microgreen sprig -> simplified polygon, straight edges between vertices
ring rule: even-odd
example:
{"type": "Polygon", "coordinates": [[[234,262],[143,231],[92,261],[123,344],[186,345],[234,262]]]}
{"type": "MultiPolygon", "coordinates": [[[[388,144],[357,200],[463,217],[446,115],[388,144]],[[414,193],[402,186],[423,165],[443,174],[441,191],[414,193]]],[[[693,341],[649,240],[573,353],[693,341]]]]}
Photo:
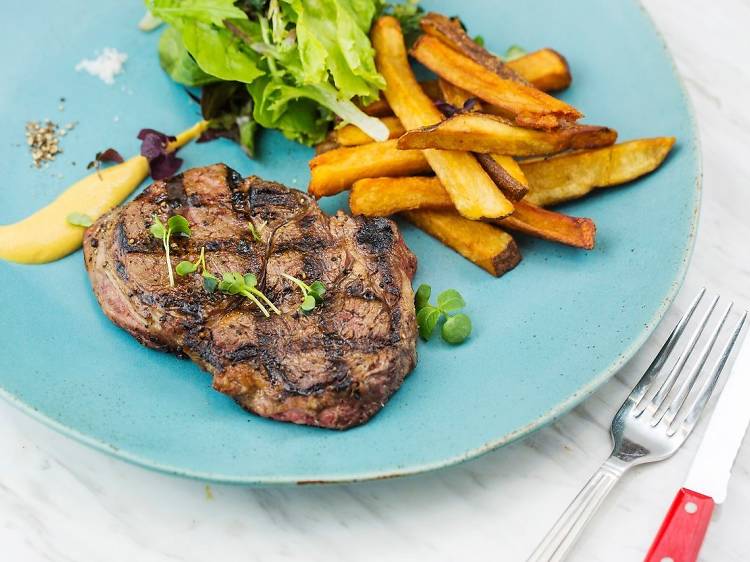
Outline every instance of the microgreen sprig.
{"type": "Polygon", "coordinates": [[[250,273],[244,275],[237,272],[226,272],[222,274],[222,279],[218,284],[218,289],[225,294],[234,295],[240,295],[245,297],[252,301],[261,311],[267,317],[271,316],[263,303],[264,303],[277,315],[281,314],[280,310],[257,288],[257,279],[255,275],[250,273]]]}
{"type": "Polygon", "coordinates": [[[315,309],[315,307],[321,303],[326,292],[326,287],[321,281],[315,281],[309,285],[294,277],[285,273],[281,273],[282,276],[297,285],[300,289],[303,296],[303,300],[299,308],[304,313],[308,313],[315,309]]]}
{"type": "Polygon", "coordinates": [[[182,261],[176,266],[175,270],[178,275],[183,276],[196,272],[200,266],[201,270],[201,274],[203,278],[203,285],[207,292],[211,293],[216,289],[219,283],[219,279],[209,272],[206,265],[205,256],[205,247],[202,247],[198,259],[194,262],[186,261],[182,261]]]}
{"type": "Polygon", "coordinates": [[[82,227],[86,228],[92,226],[93,222],[92,218],[88,215],[83,213],[73,212],[67,215],[66,220],[70,225],[82,227]]]}
{"type": "Polygon", "coordinates": [[[417,313],[417,322],[420,336],[426,341],[431,338],[436,327],[441,319],[445,319],[441,329],[441,335],[446,342],[453,344],[459,344],[466,340],[472,332],[472,323],[466,314],[461,313],[450,315],[467,306],[459,292],[454,289],[445,290],[437,296],[437,307],[430,304],[431,289],[429,285],[421,284],[415,294],[415,306],[417,313]]]}
{"type": "Polygon", "coordinates": [[[170,287],[175,286],[170,256],[170,239],[173,234],[188,237],[192,236],[188,221],[180,214],[171,216],[168,220],[165,226],[155,214],[153,217],[154,221],[149,230],[153,237],[162,241],[165,251],[170,287]]]}
{"type": "Polygon", "coordinates": [[[248,222],[248,228],[255,242],[261,242],[262,240],[261,234],[266,225],[265,221],[262,221],[258,229],[253,222],[248,222]]]}

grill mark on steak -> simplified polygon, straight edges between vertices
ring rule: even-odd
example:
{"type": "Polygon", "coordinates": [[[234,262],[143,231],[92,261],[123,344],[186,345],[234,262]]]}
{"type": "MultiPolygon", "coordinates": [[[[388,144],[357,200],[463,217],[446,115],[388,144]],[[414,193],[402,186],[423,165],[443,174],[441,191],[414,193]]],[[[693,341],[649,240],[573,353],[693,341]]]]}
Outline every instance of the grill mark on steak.
{"type": "Polygon", "coordinates": [[[259,415],[285,421],[341,429],[360,424],[372,417],[396,390],[415,363],[416,324],[410,280],[417,264],[391,220],[324,214],[308,195],[256,177],[244,178],[223,164],[190,170],[174,178],[154,183],[132,202],[109,213],[87,230],[84,242],[85,262],[97,297],[105,313],[145,345],[189,357],[212,375],[214,388],[231,396],[244,408],[259,415]],[[255,272],[262,290],[283,312],[266,319],[245,297],[205,293],[199,273],[176,278],[176,287],[169,288],[162,245],[147,232],[155,214],[163,222],[178,211],[191,222],[192,238],[176,237],[172,250],[174,266],[181,259],[195,260],[204,246],[209,269],[217,276],[226,271],[255,272]],[[306,316],[299,311],[300,290],[281,276],[283,272],[308,281],[321,280],[328,288],[323,303],[306,316]],[[259,242],[250,237],[249,222],[266,221],[259,242]]]}

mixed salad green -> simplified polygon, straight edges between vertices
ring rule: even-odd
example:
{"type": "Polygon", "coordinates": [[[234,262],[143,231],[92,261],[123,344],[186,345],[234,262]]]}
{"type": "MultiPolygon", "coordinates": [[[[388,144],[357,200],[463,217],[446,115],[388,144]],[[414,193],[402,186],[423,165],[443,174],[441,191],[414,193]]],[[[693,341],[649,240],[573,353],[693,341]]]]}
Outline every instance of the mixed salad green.
{"type": "Polygon", "coordinates": [[[188,87],[202,87],[201,107],[211,126],[209,135],[231,137],[252,154],[256,127],[279,129],[287,138],[310,145],[322,142],[333,120],[355,124],[375,140],[386,140],[389,131],[379,120],[365,114],[357,105],[376,100],[385,83],[375,66],[373,49],[368,36],[373,19],[383,13],[390,13],[402,20],[405,30],[415,29],[420,12],[415,0],[392,7],[383,0],[145,0],[150,15],[168,24],[159,41],[160,64],[173,80],[188,87]]]}

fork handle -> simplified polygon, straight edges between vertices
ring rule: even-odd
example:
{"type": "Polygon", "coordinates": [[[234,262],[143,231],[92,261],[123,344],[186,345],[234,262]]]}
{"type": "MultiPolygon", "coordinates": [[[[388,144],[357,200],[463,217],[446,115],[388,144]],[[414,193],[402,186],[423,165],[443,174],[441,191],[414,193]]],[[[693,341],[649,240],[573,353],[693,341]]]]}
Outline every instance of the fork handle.
{"type": "Polygon", "coordinates": [[[527,562],[558,562],[564,560],[582,533],[585,527],[602,503],[605,498],[627,469],[628,465],[611,456],[602,465],[582,489],[559,518],[555,524],[529,558],[527,562]]]}
{"type": "Polygon", "coordinates": [[[653,542],[644,562],[661,562],[665,560],[671,560],[675,562],[696,562],[715,504],[712,498],[682,487],[678,492],[653,542]]]}

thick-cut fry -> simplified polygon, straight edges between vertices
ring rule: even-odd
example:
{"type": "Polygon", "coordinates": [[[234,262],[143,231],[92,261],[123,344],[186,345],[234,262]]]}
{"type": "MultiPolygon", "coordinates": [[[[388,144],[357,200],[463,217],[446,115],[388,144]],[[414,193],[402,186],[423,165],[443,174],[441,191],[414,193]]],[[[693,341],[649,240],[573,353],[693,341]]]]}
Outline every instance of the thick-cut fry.
{"type": "Polygon", "coordinates": [[[616,185],[631,181],[656,169],[665,159],[675,142],[675,137],[658,137],[630,141],[605,148],[561,155],[542,160],[521,162],[520,165],[529,181],[530,190],[526,197],[525,201],[544,207],[558,204],[585,196],[596,188],[602,188],[616,185]]]}
{"type": "MultiPolygon", "coordinates": [[[[450,198],[438,179],[433,177],[405,177],[403,178],[383,178],[365,179],[357,181],[352,188],[349,202],[352,213],[370,216],[387,216],[401,212],[421,209],[440,210],[448,210],[453,208],[450,198]]],[[[596,228],[591,219],[575,217],[543,209],[524,201],[516,202],[514,213],[503,219],[494,219],[489,222],[536,237],[579,248],[590,249],[594,247],[596,228]]]]}
{"type": "Polygon", "coordinates": [[[572,79],[569,66],[564,56],[551,48],[544,48],[508,62],[507,66],[539,89],[546,92],[560,91],[570,86],[572,79]]]}
{"type": "MultiPolygon", "coordinates": [[[[528,185],[521,169],[513,158],[505,155],[476,153],[475,156],[487,173],[508,198],[514,202],[523,198],[528,190],[528,185]]],[[[467,91],[440,78],[438,82],[444,101],[458,108],[464,107],[471,96],[467,91]]],[[[481,111],[481,103],[477,102],[471,111],[481,111]]]]}
{"type": "Polygon", "coordinates": [[[439,13],[429,12],[421,19],[420,26],[425,33],[441,41],[456,51],[464,55],[502,78],[514,81],[529,86],[529,82],[517,72],[508,65],[499,57],[491,53],[472,39],[466,32],[460,22],[456,19],[451,19],[439,13]]]}
{"type": "Polygon", "coordinates": [[[446,150],[464,150],[485,153],[496,153],[522,157],[547,155],[570,149],[592,148],[611,145],[616,141],[617,133],[609,127],[573,124],[549,131],[543,131],[514,126],[498,116],[470,112],[455,115],[438,124],[407,131],[398,141],[398,147],[402,149],[417,149],[438,148],[446,150]]]}
{"type": "Polygon", "coordinates": [[[502,226],[525,234],[570,246],[585,249],[591,249],[595,247],[596,229],[595,223],[590,218],[576,217],[545,209],[524,201],[516,203],[514,213],[500,222],[502,226]]]}
{"type": "Polygon", "coordinates": [[[557,127],[564,123],[578,120],[582,115],[577,109],[537,89],[501,77],[462,54],[452,49],[438,39],[426,35],[419,38],[412,49],[412,55],[420,62],[442,78],[467,90],[479,98],[491,104],[506,116],[513,119],[518,125],[544,129],[549,129],[557,127]]]}
{"type": "MultiPolygon", "coordinates": [[[[375,142],[372,138],[355,125],[347,125],[333,131],[331,135],[331,140],[342,146],[355,146],[375,142]]],[[[389,139],[399,138],[405,131],[399,119],[392,116],[390,117],[382,117],[381,120],[387,127],[389,131],[389,139]]]]}
{"type": "MultiPolygon", "coordinates": [[[[376,66],[386,81],[385,96],[394,112],[407,129],[437,123],[443,118],[428,96],[421,91],[409,64],[400,25],[394,17],[385,16],[378,19],[373,26],[371,34],[376,53],[376,66]]],[[[446,188],[458,211],[464,216],[471,219],[504,217],[512,213],[513,207],[472,155],[462,152],[427,150],[424,154],[430,166],[446,188]]]]}
{"type": "Polygon", "coordinates": [[[358,146],[338,148],[315,156],[309,163],[311,174],[308,190],[311,195],[317,198],[333,195],[349,188],[356,180],[364,178],[386,176],[414,175],[429,172],[430,167],[421,150],[405,151],[396,149],[396,140],[376,142],[358,146]]]}
{"type": "Polygon", "coordinates": [[[447,192],[436,177],[413,177],[393,178],[386,177],[362,179],[354,183],[351,189],[349,200],[349,206],[352,214],[370,216],[389,216],[401,212],[421,209],[448,210],[455,209],[447,192]]]}
{"type": "Polygon", "coordinates": [[[499,277],[516,266],[521,261],[521,254],[515,242],[511,236],[496,226],[477,221],[468,220],[454,211],[417,210],[402,213],[406,219],[494,276],[499,277]]]}
{"type": "Polygon", "coordinates": [[[516,180],[514,176],[506,169],[515,167],[520,168],[512,157],[495,154],[489,154],[475,153],[475,156],[480,164],[495,183],[511,201],[515,203],[523,198],[528,193],[528,186],[516,180]]]}

